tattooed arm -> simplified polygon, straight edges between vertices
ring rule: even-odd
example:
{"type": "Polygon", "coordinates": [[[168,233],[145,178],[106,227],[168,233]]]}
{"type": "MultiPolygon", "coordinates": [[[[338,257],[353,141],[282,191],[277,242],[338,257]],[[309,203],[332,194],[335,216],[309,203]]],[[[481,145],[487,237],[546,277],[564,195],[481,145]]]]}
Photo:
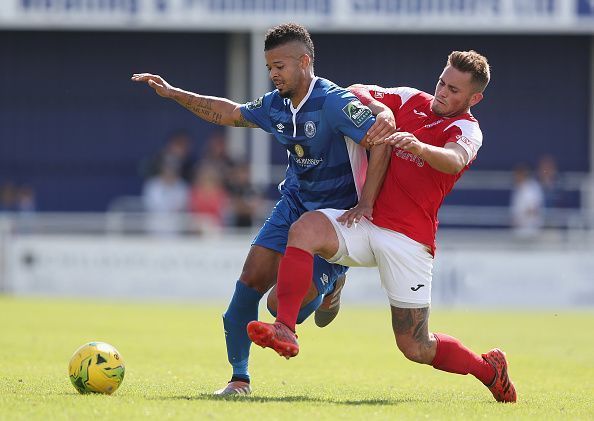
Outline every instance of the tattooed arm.
{"type": "Polygon", "coordinates": [[[256,125],[246,120],[240,112],[240,104],[236,103],[225,98],[200,95],[177,88],[172,86],[159,76],[146,73],[132,75],[132,80],[138,82],[144,82],[154,89],[157,94],[163,97],[172,99],[204,120],[215,124],[228,126],[241,127],[257,127],[256,125]]]}
{"type": "Polygon", "coordinates": [[[170,98],[172,99],[206,121],[216,124],[221,125],[239,127],[257,127],[256,125],[246,120],[240,112],[240,105],[225,98],[205,96],[175,88],[170,98]]]}

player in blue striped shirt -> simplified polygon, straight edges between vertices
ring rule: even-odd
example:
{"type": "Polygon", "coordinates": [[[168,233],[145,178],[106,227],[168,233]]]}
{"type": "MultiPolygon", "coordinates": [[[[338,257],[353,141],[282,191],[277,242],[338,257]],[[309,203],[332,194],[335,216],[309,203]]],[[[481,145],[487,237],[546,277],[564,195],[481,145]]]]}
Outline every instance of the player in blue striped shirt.
{"type": "MultiPolygon", "coordinates": [[[[265,41],[266,66],[276,89],[249,103],[241,105],[227,99],[200,95],[173,87],[156,74],[134,74],[132,80],[148,83],[161,96],[173,99],[203,119],[217,124],[241,127],[259,127],[271,134],[287,149],[289,162],[285,180],[279,186],[281,197],[253,242],[228,308],[223,317],[228,357],[233,369],[231,381],[216,395],[251,394],[248,366],[250,342],[246,329],[247,323],[258,318],[258,304],[263,295],[275,284],[279,262],[285,251],[289,228],[305,211],[323,208],[350,209],[359,203],[362,214],[370,217],[373,203],[378,192],[389,157],[389,149],[385,147],[373,148],[368,162],[365,147],[368,141],[386,137],[395,130],[394,118],[389,108],[377,102],[364,107],[351,93],[327,80],[314,76],[314,47],[306,28],[296,24],[283,24],[268,30],[265,41]]],[[[321,305],[324,297],[338,299],[337,279],[344,281],[345,267],[331,264],[316,256],[313,277],[314,285],[306,297],[299,312],[300,323],[321,305]]],[[[321,316],[318,325],[326,325],[336,313],[336,308],[325,321],[321,316]]],[[[275,291],[277,295],[292,293],[287,290],[275,291]]]]}

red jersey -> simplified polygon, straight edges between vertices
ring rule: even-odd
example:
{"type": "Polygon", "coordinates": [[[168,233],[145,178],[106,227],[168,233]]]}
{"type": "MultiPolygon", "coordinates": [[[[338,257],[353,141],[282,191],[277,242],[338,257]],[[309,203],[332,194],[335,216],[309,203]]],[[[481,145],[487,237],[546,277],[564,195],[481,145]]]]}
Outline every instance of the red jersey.
{"type": "Polygon", "coordinates": [[[421,158],[399,148],[394,148],[385,179],[375,203],[373,212],[374,224],[403,234],[418,242],[429,246],[433,255],[435,251],[435,237],[438,224],[437,213],[445,197],[452,189],[455,183],[475,158],[476,154],[482,143],[482,133],[476,119],[469,113],[450,118],[435,115],[431,110],[432,95],[412,88],[382,88],[375,86],[368,86],[370,94],[379,101],[390,107],[394,114],[398,130],[409,132],[422,142],[443,148],[449,142],[455,142],[465,148],[469,159],[464,169],[455,175],[446,174],[433,168],[421,158]]]}

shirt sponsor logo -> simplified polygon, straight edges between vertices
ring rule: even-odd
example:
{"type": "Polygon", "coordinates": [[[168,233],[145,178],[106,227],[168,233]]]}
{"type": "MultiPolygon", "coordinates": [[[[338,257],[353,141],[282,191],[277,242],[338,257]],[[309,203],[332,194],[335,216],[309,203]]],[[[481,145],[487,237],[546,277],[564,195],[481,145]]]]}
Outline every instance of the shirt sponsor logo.
{"type": "Polygon", "coordinates": [[[410,161],[414,163],[419,167],[423,167],[425,162],[425,161],[416,155],[413,154],[409,152],[407,152],[401,149],[395,149],[394,152],[395,155],[402,159],[410,161]]]}
{"type": "Polygon", "coordinates": [[[263,101],[263,97],[261,97],[257,99],[246,104],[246,108],[249,110],[253,110],[262,107],[263,101]]]}
{"type": "Polygon", "coordinates": [[[295,158],[295,162],[299,165],[303,167],[309,167],[316,166],[323,162],[323,158],[295,158]]]}
{"type": "Polygon", "coordinates": [[[315,136],[316,132],[316,127],[314,122],[312,121],[307,121],[304,126],[305,135],[309,138],[311,138],[315,136]]]}
{"type": "Polygon", "coordinates": [[[475,145],[466,137],[462,135],[456,135],[456,137],[457,143],[466,145],[469,148],[470,152],[470,159],[473,159],[476,154],[477,151],[475,145]]]}
{"type": "Polygon", "coordinates": [[[436,121],[426,125],[424,127],[428,129],[433,127],[443,122],[444,120],[442,119],[440,119],[436,121]]]}
{"type": "Polygon", "coordinates": [[[474,146],[472,142],[466,137],[462,135],[456,135],[456,138],[457,142],[460,142],[465,144],[471,148],[473,150],[474,150],[474,146]]]}
{"type": "Polygon", "coordinates": [[[310,167],[316,166],[323,162],[323,158],[304,158],[305,150],[302,145],[296,143],[293,147],[295,154],[291,155],[297,164],[298,165],[305,168],[310,167]]]}
{"type": "Polygon", "coordinates": [[[361,127],[363,123],[372,117],[372,113],[370,109],[362,104],[359,100],[354,100],[349,103],[342,109],[349,119],[354,123],[356,127],[361,127]]]}

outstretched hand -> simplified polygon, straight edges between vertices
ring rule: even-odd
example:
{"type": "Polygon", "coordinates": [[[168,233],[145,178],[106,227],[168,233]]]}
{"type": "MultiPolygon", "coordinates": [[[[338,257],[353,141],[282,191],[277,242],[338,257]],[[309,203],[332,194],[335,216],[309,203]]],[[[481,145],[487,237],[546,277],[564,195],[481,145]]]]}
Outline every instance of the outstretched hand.
{"type": "Polygon", "coordinates": [[[350,228],[352,225],[357,223],[364,217],[371,221],[374,219],[372,215],[374,207],[362,204],[357,204],[356,206],[346,211],[340,216],[337,219],[338,222],[350,228]]]}
{"type": "Polygon", "coordinates": [[[163,97],[168,98],[170,97],[174,89],[174,88],[161,77],[159,75],[155,75],[148,73],[142,73],[138,74],[133,74],[130,80],[137,82],[143,82],[147,83],[150,87],[154,89],[157,94],[163,97]]]}

